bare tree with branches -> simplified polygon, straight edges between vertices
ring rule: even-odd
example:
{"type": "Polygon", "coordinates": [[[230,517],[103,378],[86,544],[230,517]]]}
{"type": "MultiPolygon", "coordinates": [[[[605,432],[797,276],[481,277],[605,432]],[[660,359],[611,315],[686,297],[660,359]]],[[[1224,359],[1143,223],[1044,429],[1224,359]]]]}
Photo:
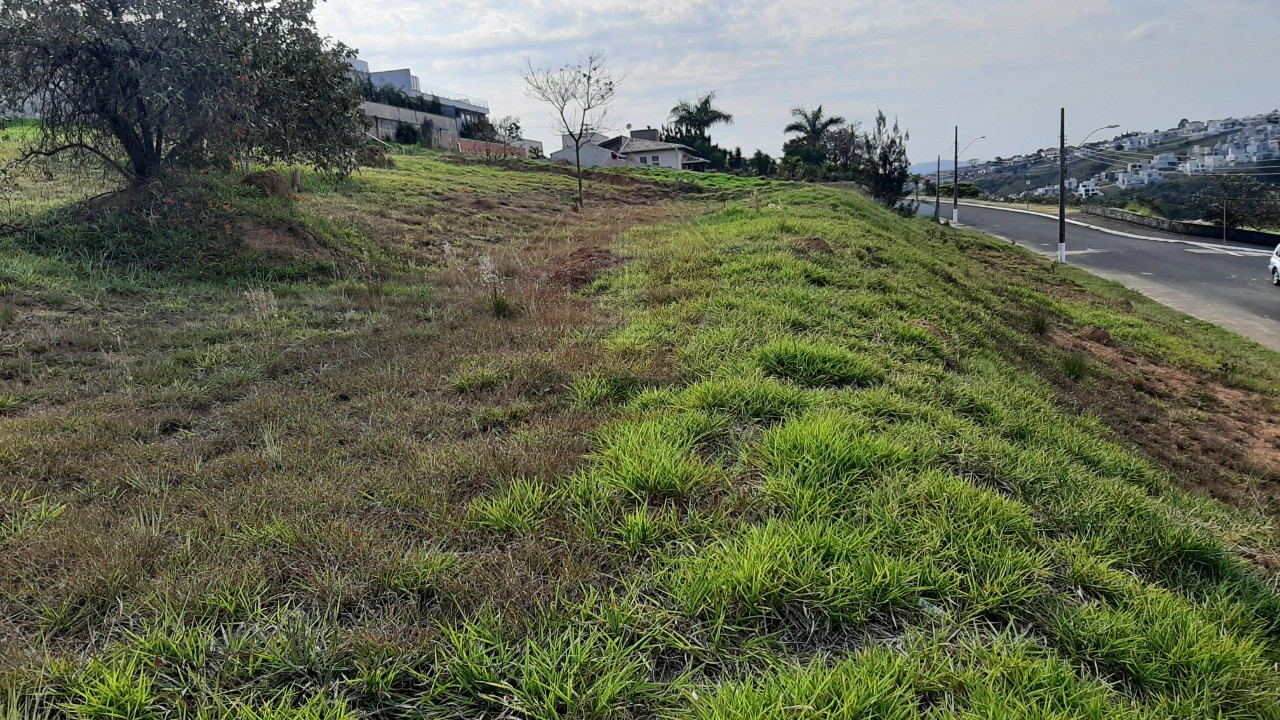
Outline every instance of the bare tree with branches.
{"type": "Polygon", "coordinates": [[[573,145],[578,186],[578,208],[582,207],[584,203],[581,151],[607,124],[621,78],[616,78],[606,64],[604,52],[593,51],[575,61],[558,68],[549,65],[534,66],[531,60],[526,60],[527,68],[522,74],[528,96],[550,106],[564,137],[568,138],[573,145]]]}

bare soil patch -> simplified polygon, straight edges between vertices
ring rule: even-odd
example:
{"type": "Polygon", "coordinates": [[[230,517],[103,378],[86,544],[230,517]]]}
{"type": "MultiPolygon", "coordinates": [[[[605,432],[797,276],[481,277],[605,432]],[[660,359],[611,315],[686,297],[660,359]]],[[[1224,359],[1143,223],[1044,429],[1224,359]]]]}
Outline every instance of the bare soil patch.
{"type": "Polygon", "coordinates": [[[573,251],[553,262],[548,277],[554,282],[576,289],[589,285],[596,280],[607,270],[621,265],[625,259],[606,248],[598,247],[584,247],[573,251]]]}
{"type": "Polygon", "coordinates": [[[833,249],[828,242],[821,238],[811,236],[796,238],[792,241],[800,253],[805,254],[815,254],[828,255],[834,253],[833,249]]]}
{"type": "Polygon", "coordinates": [[[357,161],[360,166],[384,169],[393,169],[397,166],[385,153],[382,149],[369,146],[362,148],[358,156],[357,161]]]}
{"type": "Polygon", "coordinates": [[[1069,352],[1078,353],[1106,366],[1112,372],[1079,384],[1048,371],[1064,401],[1096,415],[1148,455],[1183,476],[1190,488],[1220,499],[1280,516],[1280,418],[1273,400],[1252,391],[1230,387],[1210,376],[1195,374],[1151,360],[1116,344],[1110,337],[1091,328],[1077,334],[1055,329],[1045,337],[1045,342],[1069,352]]]}
{"type": "Polygon", "coordinates": [[[266,197],[276,199],[292,199],[295,193],[289,181],[280,173],[272,171],[261,171],[249,174],[242,179],[241,184],[257,189],[266,197]]]}
{"type": "Polygon", "coordinates": [[[323,245],[317,236],[305,228],[297,227],[279,227],[264,225],[249,219],[242,219],[233,224],[234,235],[246,246],[258,252],[305,259],[333,260],[335,256],[330,249],[323,245]]]}

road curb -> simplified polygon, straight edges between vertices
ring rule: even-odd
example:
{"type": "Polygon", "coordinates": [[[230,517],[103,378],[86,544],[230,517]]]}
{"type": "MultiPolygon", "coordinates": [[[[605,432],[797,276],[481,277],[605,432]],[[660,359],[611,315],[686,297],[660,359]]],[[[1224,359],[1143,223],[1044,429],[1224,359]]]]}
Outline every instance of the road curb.
{"type": "MultiPolygon", "coordinates": [[[[1271,250],[1248,248],[1187,240],[1155,237],[1119,231],[1067,218],[1066,223],[1121,237],[1173,244],[1182,244],[1200,248],[1241,254],[1252,257],[1267,257],[1273,254],[1271,250]]],[[[981,208],[1039,216],[1050,219],[1057,220],[1057,216],[1039,212],[1021,209],[969,203],[959,203],[967,207],[981,208]]]]}

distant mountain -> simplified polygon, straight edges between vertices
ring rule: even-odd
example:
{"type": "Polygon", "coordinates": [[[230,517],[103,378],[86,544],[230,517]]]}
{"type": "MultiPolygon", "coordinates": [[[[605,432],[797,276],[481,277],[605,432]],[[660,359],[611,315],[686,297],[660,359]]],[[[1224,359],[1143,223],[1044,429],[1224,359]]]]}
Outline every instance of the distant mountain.
{"type": "MultiPolygon", "coordinates": [[[[926,175],[935,173],[937,170],[937,161],[918,163],[910,166],[910,173],[926,175]]],[[[952,170],[955,164],[950,160],[944,159],[941,164],[941,167],[944,172],[948,172],[952,170]]],[[[962,168],[968,167],[974,164],[967,161],[961,161],[959,165],[962,168]]]]}

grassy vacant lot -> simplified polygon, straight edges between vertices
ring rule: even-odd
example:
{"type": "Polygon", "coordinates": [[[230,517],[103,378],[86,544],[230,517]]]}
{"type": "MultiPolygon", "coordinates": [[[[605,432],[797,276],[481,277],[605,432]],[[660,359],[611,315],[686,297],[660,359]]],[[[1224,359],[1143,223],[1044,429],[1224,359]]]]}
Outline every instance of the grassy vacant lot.
{"type": "Polygon", "coordinates": [[[422,717],[625,718],[1280,717],[1280,605],[1276,489],[1280,481],[1280,355],[992,239],[898,218],[845,191],[708,178],[697,187],[654,174],[604,175],[594,183],[586,212],[570,213],[570,177],[533,166],[494,166],[429,155],[340,182],[306,176],[301,203],[265,202],[214,178],[189,197],[158,197],[149,222],[61,209],[55,192],[18,208],[46,215],[0,244],[0,474],[0,679],[10,698],[0,717],[312,719],[422,717]]]}

